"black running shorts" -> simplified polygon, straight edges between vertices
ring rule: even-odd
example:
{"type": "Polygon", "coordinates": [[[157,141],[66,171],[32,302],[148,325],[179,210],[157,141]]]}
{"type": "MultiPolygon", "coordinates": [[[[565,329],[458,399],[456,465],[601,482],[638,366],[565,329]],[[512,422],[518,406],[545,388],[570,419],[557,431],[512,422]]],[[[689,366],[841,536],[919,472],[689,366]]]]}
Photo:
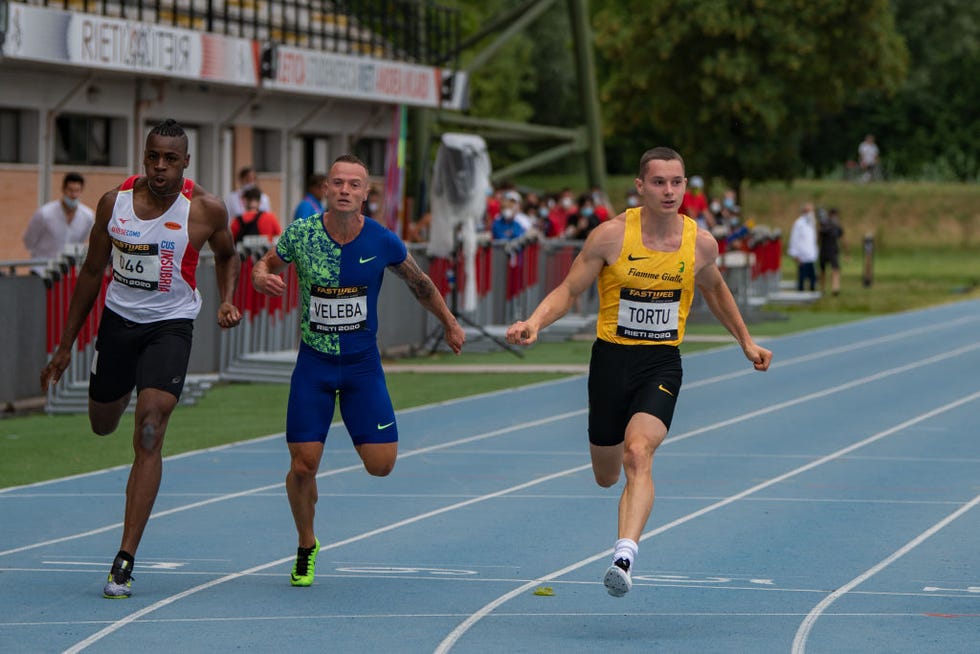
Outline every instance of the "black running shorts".
{"type": "Polygon", "coordinates": [[[179,399],[184,383],[192,345],[193,320],[187,319],[176,319],[147,323],[138,323],[127,320],[107,308],[101,317],[96,344],[96,352],[90,375],[89,397],[96,402],[113,402],[129,394],[135,386],[138,391],[147,388],[163,390],[179,399]]]}
{"type": "Polygon", "coordinates": [[[588,384],[589,404],[589,443],[600,446],[618,445],[624,441],[627,424],[635,413],[648,413],[660,419],[669,429],[682,380],[682,368],[679,348],[668,345],[620,345],[597,339],[593,345],[588,384]]]}

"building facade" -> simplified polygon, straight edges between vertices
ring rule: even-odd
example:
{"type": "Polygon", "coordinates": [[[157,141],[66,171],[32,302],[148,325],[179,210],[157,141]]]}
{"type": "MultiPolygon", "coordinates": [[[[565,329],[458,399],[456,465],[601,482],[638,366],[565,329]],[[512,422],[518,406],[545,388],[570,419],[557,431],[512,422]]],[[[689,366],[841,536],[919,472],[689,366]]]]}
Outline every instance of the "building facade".
{"type": "Polygon", "coordinates": [[[368,163],[376,183],[382,185],[404,108],[460,108],[466,87],[447,64],[459,41],[456,12],[430,2],[379,0],[352,3],[244,0],[34,0],[26,2],[0,1],[0,201],[0,228],[12,237],[0,241],[0,262],[28,258],[20,237],[37,206],[59,197],[64,173],[77,170],[87,178],[82,201],[94,208],[100,196],[128,175],[142,172],[142,147],[148,128],[166,118],[176,119],[188,131],[191,161],[187,175],[215,194],[223,195],[234,188],[237,170],[252,166],[276,213],[286,222],[305,191],[305,179],[311,172],[325,172],[334,157],[352,151],[368,163]]]}

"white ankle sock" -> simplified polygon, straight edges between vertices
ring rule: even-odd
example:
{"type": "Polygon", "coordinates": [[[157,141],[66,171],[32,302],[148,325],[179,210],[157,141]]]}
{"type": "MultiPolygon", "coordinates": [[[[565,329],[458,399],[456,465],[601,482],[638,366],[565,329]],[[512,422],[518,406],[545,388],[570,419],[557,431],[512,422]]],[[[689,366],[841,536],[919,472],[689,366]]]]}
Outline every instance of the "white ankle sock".
{"type": "Polygon", "coordinates": [[[613,561],[621,558],[627,560],[631,566],[638,552],[638,546],[636,542],[630,539],[622,538],[616,541],[614,548],[613,561]]]}

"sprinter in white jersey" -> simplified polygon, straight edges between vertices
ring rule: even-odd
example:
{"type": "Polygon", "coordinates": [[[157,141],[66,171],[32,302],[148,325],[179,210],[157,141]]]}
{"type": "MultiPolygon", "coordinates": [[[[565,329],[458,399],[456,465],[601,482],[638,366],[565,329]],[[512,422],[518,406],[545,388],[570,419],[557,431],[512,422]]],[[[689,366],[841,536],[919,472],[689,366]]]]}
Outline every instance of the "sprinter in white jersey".
{"type": "Polygon", "coordinates": [[[129,597],[135,555],[158,492],[162,469],[162,446],[168,420],[179,399],[190,356],[193,322],[202,305],[195,278],[200,251],[208,244],[214,255],[220,304],[217,310],[217,323],[226,329],[238,324],[242,316],[232,301],[241,265],[228,225],[227,213],[221,200],[182,176],[189,162],[187,135],[177,122],[168,120],[154,127],[146,138],[144,160],[145,176],[134,176],[100,198],[85,260],[80,272],[59,346],[40,376],[43,390],[58,381],[69,363],[73,343],[100,293],[106,265],[111,264],[112,273],[101,318],[89,386],[89,416],[92,429],[98,436],[113,433],[130,401],[133,388],[137,390],[133,444],[135,455],[126,490],[126,503],[121,543],[102,593],[109,599],[129,597]]]}

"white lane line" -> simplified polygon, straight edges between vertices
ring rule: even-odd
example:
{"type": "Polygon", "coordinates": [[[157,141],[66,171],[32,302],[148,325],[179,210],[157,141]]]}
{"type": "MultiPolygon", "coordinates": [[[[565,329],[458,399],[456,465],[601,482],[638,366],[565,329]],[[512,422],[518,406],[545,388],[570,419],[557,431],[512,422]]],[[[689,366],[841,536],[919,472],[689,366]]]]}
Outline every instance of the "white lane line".
{"type": "MultiPolygon", "coordinates": [[[[550,474],[515,486],[404,519],[345,539],[321,546],[321,551],[338,548],[356,542],[439,515],[527,488],[591,468],[590,464],[550,474]]],[[[116,621],[65,651],[68,654],[79,652],[141,617],[198,592],[244,576],[293,561],[296,556],[292,555],[274,561],[256,566],[240,572],[229,574],[163,599],[116,621]]]]}
{"type": "Polygon", "coordinates": [[[900,558],[913,550],[933,535],[980,503],[980,494],[910,541],[877,564],[828,595],[809,612],[800,625],[793,640],[791,651],[794,654],[804,654],[806,650],[807,640],[814,625],[819,618],[832,603],[900,558]]]}
{"type": "MultiPolygon", "coordinates": [[[[980,397],[980,390],[972,395],[931,411],[792,471],[763,483],[664,525],[643,535],[641,541],[670,529],[800,473],[823,464],[911,425],[980,397]]],[[[591,469],[591,463],[552,474],[499,491],[444,507],[393,523],[322,547],[322,550],[337,548],[441,514],[525,489],[557,478],[591,469]]],[[[80,642],[65,652],[79,652],[108,635],[145,615],[202,590],[292,561],[294,557],[290,556],[236,573],[227,575],[161,600],[119,620],[80,642]]],[[[540,582],[556,578],[612,554],[611,549],[524,585],[493,602],[468,618],[445,639],[436,651],[448,651],[454,642],[474,624],[497,606],[533,587],[540,582]]]]}
{"type": "MultiPolygon", "coordinates": [[[[130,615],[111,626],[94,635],[89,639],[80,643],[81,649],[68,651],[80,651],[86,647],[92,642],[96,642],[104,636],[103,632],[112,633],[125,624],[137,619],[143,615],[180,599],[186,596],[221,583],[244,576],[251,573],[288,562],[294,557],[290,556],[285,558],[250,569],[239,573],[235,573],[209,583],[188,590],[159,602],[149,607],[130,615]]],[[[500,429],[451,442],[452,443],[439,444],[411,451],[404,456],[411,456],[447,448],[457,444],[476,441],[512,431],[540,424],[544,424],[569,417],[583,414],[587,411],[584,409],[530,422],[520,426],[516,426],[500,429]]],[[[373,535],[401,526],[432,515],[436,515],[445,511],[469,505],[475,502],[502,495],[531,486],[540,482],[536,481],[532,482],[501,491],[483,498],[478,498],[464,502],[432,512],[401,521],[357,537],[331,545],[331,547],[335,547],[373,535]]],[[[980,348],[980,344],[975,344],[954,351],[924,359],[914,363],[901,366],[869,376],[863,379],[867,381],[875,380],[922,366],[937,362],[950,357],[958,356],[963,353],[975,349],[980,348]]],[[[794,401],[778,405],[769,410],[763,410],[744,415],[737,419],[728,420],[717,423],[714,428],[718,428],[739,422],[766,413],[800,402],[834,392],[843,390],[861,382],[861,379],[847,384],[833,387],[817,394],[809,394],[794,401]]],[[[553,573],[553,576],[559,576],[600,559],[611,554],[611,549],[600,553],[588,559],[563,570],[558,573],[553,573]]],[[[213,498],[213,499],[202,502],[192,504],[185,507],[177,507],[166,512],[162,512],[161,515],[172,513],[194,507],[219,501],[223,498],[213,498]]],[[[641,541],[662,531],[687,521],[685,518],[671,523],[658,530],[655,530],[641,537],[641,541]]],[[[548,477],[549,478],[565,475],[589,469],[592,465],[588,464],[554,474],[548,477]]],[[[282,486],[282,484],[277,484],[255,490],[236,493],[225,497],[238,497],[249,494],[253,492],[265,490],[282,486]]],[[[323,473],[317,476],[325,476],[338,473],[344,471],[361,469],[359,465],[346,468],[334,470],[323,473]]],[[[712,510],[736,500],[744,494],[740,494],[737,496],[724,500],[708,508],[712,510]]],[[[767,483],[759,485],[745,492],[746,495],[771,485],[768,481],[767,483]]],[[[707,509],[691,514],[689,519],[693,519],[708,512],[707,509]]],[[[688,433],[666,440],[671,441],[689,437],[695,433],[688,433]]],[[[774,484],[796,473],[790,473],[770,481],[774,484]]],[[[20,551],[34,547],[38,547],[48,543],[42,543],[17,549],[20,551]]],[[[814,466],[805,466],[796,470],[799,472],[814,466]]],[[[71,537],[67,537],[48,542],[59,542],[63,540],[67,540],[71,537]]],[[[696,433],[702,433],[709,429],[703,428],[696,431],[696,433]]],[[[850,448],[846,448],[840,452],[848,452],[856,446],[850,448]]],[[[1,556],[12,551],[0,552],[1,556]]],[[[464,633],[469,627],[467,626],[460,634],[464,633]]],[[[914,420],[909,423],[913,424],[919,420],[914,420]]],[[[553,578],[550,574],[547,579],[553,578]]],[[[451,633],[447,640],[453,635],[451,633]]],[[[511,597],[505,596],[508,600],[511,597]]]]}
{"type": "MultiPolygon", "coordinates": [[[[347,614],[337,613],[270,616],[265,615],[221,617],[175,618],[154,618],[141,621],[141,624],[190,624],[199,625],[243,622],[289,622],[309,620],[372,620],[376,621],[435,618],[439,619],[465,617],[465,613],[432,612],[428,613],[397,613],[347,614]]],[[[736,617],[750,618],[801,617],[801,612],[785,612],[763,611],[758,612],[660,611],[653,612],[639,611],[630,613],[630,617],[701,617],[726,619],[736,617]]],[[[840,612],[827,614],[835,617],[850,618],[922,618],[922,612],[840,612]]],[[[534,613],[536,617],[623,617],[623,611],[550,611],[534,613]]],[[[24,622],[4,623],[10,627],[48,627],[94,625],[106,624],[107,620],[86,620],[74,621],[55,620],[47,622],[24,622]]],[[[498,612],[494,616],[504,618],[527,617],[527,612],[498,612]]],[[[956,614],[965,617],[976,617],[980,614],[956,614]]]]}
{"type": "MultiPolygon", "coordinates": [[[[437,407],[441,408],[468,402],[478,402],[495,396],[514,392],[516,390],[526,390],[538,387],[567,383],[577,378],[570,378],[534,383],[512,388],[493,391],[450,399],[404,409],[397,411],[398,416],[429,410],[437,407]]],[[[185,452],[164,457],[165,462],[211,453],[218,451],[252,445],[284,438],[285,432],[276,433],[185,452]]],[[[95,476],[118,470],[128,470],[132,464],[122,464],[114,467],[20,485],[0,488],[0,495],[23,489],[55,484],[67,481],[95,476]]],[[[340,427],[344,425],[339,417],[330,425],[340,427]]]]}
{"type": "MultiPolygon", "coordinates": [[[[587,412],[581,409],[482,433],[448,442],[415,449],[398,455],[399,459],[408,458],[455,446],[482,440],[519,430],[531,428],[577,416],[587,412]]],[[[220,495],[196,502],[153,513],[149,519],[155,519],[216,503],[267,492],[284,487],[284,482],[277,483],[233,493],[220,495]]],[[[102,533],[122,527],[123,523],[119,522],[87,531],[0,551],[0,556],[3,556],[102,533]]],[[[358,463],[349,466],[327,470],[318,474],[316,478],[322,478],[363,469],[363,465],[358,463]]]]}
{"type": "MultiPolygon", "coordinates": [[[[835,460],[846,454],[870,444],[906,428],[967,403],[980,399],[980,390],[974,393],[915,417],[807,464],[759,484],[681,517],[643,534],[639,539],[642,541],[665,532],[671,529],[733,503],[743,498],[824,464],[835,460]]],[[[599,560],[610,557],[614,550],[610,548],[592,556],[524,584],[497,598],[475,612],[448,634],[435,650],[435,654],[444,654],[450,651],[457,641],[480,620],[508,601],[531,590],[543,582],[554,580],[599,560]]]]}
{"type": "MultiPolygon", "coordinates": [[[[686,432],[666,439],[665,443],[675,442],[812,400],[947,359],[957,357],[967,352],[980,348],[980,342],[941,354],[883,371],[855,380],[803,395],[793,399],[729,419],[686,432]]],[[[585,414],[588,409],[580,409],[533,421],[526,422],[460,439],[409,451],[398,455],[401,459],[483,440],[515,431],[526,429],[585,414]]],[[[284,482],[219,496],[153,513],[150,520],[212,504],[265,492],[284,487],[284,482]]],[[[91,530],[1,551],[0,556],[12,554],[66,541],[87,537],[123,527],[120,522],[91,530]]],[[[754,370],[745,371],[702,380],[688,386],[701,386],[744,374],[751,374],[754,370]]],[[[318,478],[362,469],[362,465],[358,463],[352,465],[319,473],[318,478]]]]}
{"type": "MultiPolygon", "coordinates": [[[[935,335],[937,329],[946,329],[957,328],[963,324],[976,321],[978,317],[966,316],[937,325],[914,328],[871,339],[860,340],[850,344],[821,350],[807,355],[778,361],[779,367],[783,367],[869,347],[926,333],[935,335]]],[[[284,433],[277,433],[237,442],[220,445],[200,450],[195,450],[165,457],[165,461],[175,460],[186,457],[218,451],[247,444],[251,444],[284,437],[284,433]]],[[[46,485],[93,476],[116,470],[129,468],[131,464],[124,464],[115,467],[17,486],[0,488],[0,495],[21,489],[46,485]]],[[[451,399],[432,404],[405,409],[398,411],[399,415],[490,397],[510,392],[511,388],[477,395],[451,399]]],[[[684,385],[685,390],[723,381],[754,373],[753,369],[744,369],[735,372],[689,383],[684,385]]],[[[788,335],[782,338],[814,333],[827,329],[835,329],[851,325],[845,325],[826,327],[788,335]]],[[[530,384],[521,388],[531,388],[564,382],[569,380],[560,380],[530,384]]],[[[704,355],[708,352],[699,352],[688,356],[704,355]]]]}
{"type": "MultiPolygon", "coordinates": [[[[780,368],[814,360],[823,359],[828,356],[846,353],[922,334],[928,334],[935,335],[934,326],[915,328],[875,338],[830,348],[821,349],[809,354],[786,359],[778,359],[773,363],[780,368]]],[[[746,367],[739,370],[709,379],[682,385],[682,390],[699,387],[710,383],[714,383],[757,373],[754,369],[746,367]]],[[[977,317],[964,317],[943,325],[942,327],[959,326],[963,323],[977,321],[977,317]]]]}
{"type": "MultiPolygon", "coordinates": [[[[950,358],[954,358],[972,350],[980,348],[980,342],[887,370],[811,393],[732,418],[683,433],[666,439],[665,443],[675,442],[799,404],[950,358]]],[[[406,458],[483,440],[515,431],[526,429],[588,413],[586,408],[482,433],[444,443],[416,449],[399,455],[399,458],[406,458]]],[[[284,482],[219,496],[153,513],[150,520],[224,501],[244,497],[284,487],[284,482]]],[[[79,533],[0,551],[0,556],[3,556],[102,533],[123,527],[121,522],[79,533]]],[[[318,473],[319,478],[363,469],[361,463],[318,473]]],[[[702,381],[702,385],[731,377],[730,374],[702,381]]]]}

